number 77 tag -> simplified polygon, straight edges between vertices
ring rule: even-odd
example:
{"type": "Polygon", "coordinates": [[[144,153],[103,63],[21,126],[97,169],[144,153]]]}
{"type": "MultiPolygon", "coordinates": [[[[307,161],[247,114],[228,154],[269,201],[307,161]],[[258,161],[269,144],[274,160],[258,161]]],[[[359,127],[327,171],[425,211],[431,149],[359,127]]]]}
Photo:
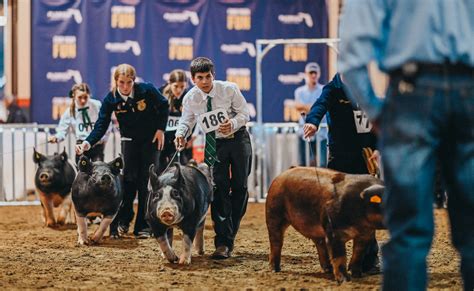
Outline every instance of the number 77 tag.
{"type": "Polygon", "coordinates": [[[201,113],[198,117],[198,122],[204,132],[207,133],[214,131],[218,129],[220,124],[224,123],[225,120],[229,119],[228,116],[226,109],[219,108],[202,114],[201,113]]]}

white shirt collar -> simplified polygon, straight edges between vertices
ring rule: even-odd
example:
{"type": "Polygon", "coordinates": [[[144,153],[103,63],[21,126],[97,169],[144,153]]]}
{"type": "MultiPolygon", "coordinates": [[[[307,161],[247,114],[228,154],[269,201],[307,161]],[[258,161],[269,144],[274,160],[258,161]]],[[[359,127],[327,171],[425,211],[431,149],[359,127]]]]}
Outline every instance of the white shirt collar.
{"type": "Polygon", "coordinates": [[[201,94],[202,97],[204,101],[207,100],[207,96],[211,96],[209,97],[214,98],[216,93],[216,85],[214,81],[213,80],[212,88],[210,92],[208,93],[203,92],[201,89],[197,88],[201,94]]]}
{"type": "Polygon", "coordinates": [[[128,96],[121,93],[118,87],[117,86],[117,90],[119,94],[124,101],[127,101],[129,97],[130,98],[133,99],[134,95],[134,91],[132,88],[131,92],[128,96]]]}

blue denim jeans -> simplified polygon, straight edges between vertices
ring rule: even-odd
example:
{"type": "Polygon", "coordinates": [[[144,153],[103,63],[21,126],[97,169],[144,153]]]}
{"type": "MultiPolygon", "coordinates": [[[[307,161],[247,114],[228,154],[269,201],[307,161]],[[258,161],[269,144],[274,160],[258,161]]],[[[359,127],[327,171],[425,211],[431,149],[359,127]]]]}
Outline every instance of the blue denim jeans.
{"type": "Polygon", "coordinates": [[[448,208],[451,225],[453,244],[461,255],[461,271],[466,290],[473,290],[474,284],[474,76],[423,73],[409,83],[402,80],[400,76],[392,76],[380,123],[381,129],[381,149],[386,183],[385,220],[391,237],[389,242],[383,247],[383,290],[424,290],[427,286],[426,258],[431,246],[434,230],[433,207],[433,196],[437,156],[442,164],[442,173],[449,195],[448,208]]]}

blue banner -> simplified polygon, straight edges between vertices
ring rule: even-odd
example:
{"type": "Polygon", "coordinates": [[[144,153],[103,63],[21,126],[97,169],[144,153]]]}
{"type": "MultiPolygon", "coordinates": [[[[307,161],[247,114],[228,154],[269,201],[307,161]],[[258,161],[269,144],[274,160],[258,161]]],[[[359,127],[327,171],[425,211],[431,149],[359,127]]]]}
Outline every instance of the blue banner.
{"type": "MultiPolygon", "coordinates": [[[[212,59],[216,66],[216,78],[237,83],[250,105],[255,107],[255,71],[256,39],[294,38],[327,38],[327,11],[325,0],[269,0],[265,1],[251,0],[182,0],[178,1],[160,0],[103,0],[99,1],[71,0],[39,0],[32,2],[32,93],[31,104],[32,120],[41,123],[53,123],[68,106],[68,93],[73,84],[80,82],[88,82],[95,98],[102,99],[111,88],[111,73],[118,64],[128,63],[136,67],[139,80],[153,83],[158,87],[165,83],[169,71],[178,68],[188,70],[190,61],[197,56],[205,56],[212,59]]],[[[292,99],[295,88],[304,84],[304,67],[307,62],[316,61],[322,66],[321,82],[327,81],[327,47],[322,44],[278,45],[270,51],[262,62],[264,102],[263,121],[268,122],[283,121],[283,99],[292,99]]]]}

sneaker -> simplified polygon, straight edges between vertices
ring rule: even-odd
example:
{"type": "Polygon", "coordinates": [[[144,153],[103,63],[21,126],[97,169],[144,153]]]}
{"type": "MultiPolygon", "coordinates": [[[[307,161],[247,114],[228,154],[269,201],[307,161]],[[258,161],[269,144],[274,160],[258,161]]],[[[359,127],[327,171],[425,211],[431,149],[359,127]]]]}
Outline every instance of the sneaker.
{"type": "Polygon", "coordinates": [[[145,229],[141,231],[140,231],[135,234],[135,238],[140,239],[144,239],[151,238],[152,236],[152,234],[150,230],[146,229],[145,229]]]}
{"type": "Polygon", "coordinates": [[[119,235],[121,236],[128,233],[129,229],[129,227],[130,226],[119,223],[118,227],[117,228],[119,235]]]}
{"type": "Polygon", "coordinates": [[[212,259],[219,260],[227,259],[231,257],[231,253],[230,249],[226,246],[218,246],[214,252],[211,256],[212,259]]]}

